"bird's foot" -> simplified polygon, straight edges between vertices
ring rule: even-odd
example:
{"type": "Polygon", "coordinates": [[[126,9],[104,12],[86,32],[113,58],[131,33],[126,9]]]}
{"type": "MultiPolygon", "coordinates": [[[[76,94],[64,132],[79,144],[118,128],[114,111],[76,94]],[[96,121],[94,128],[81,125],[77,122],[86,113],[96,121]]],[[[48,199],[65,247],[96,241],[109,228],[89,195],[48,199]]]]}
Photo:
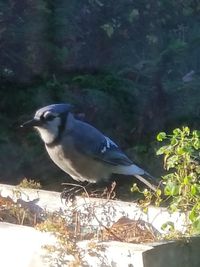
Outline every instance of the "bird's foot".
{"type": "Polygon", "coordinates": [[[70,201],[71,202],[73,202],[75,200],[76,196],[80,196],[97,198],[114,199],[116,196],[116,191],[115,193],[116,186],[116,182],[111,182],[113,183],[109,186],[102,188],[98,190],[92,190],[90,187],[92,187],[92,184],[88,183],[84,186],[79,184],[65,183],[63,183],[63,185],[67,185],[67,187],[65,187],[61,194],[61,198],[63,201],[64,199],[66,203],[70,201]],[[89,186],[89,190],[88,189],[89,186]]]}
{"type": "Polygon", "coordinates": [[[78,184],[66,183],[61,184],[63,185],[67,185],[61,193],[61,197],[62,201],[64,198],[65,202],[69,202],[69,201],[73,202],[75,199],[75,197],[84,193],[88,196],[89,196],[87,191],[86,189],[87,183],[85,186],[78,184]]]}

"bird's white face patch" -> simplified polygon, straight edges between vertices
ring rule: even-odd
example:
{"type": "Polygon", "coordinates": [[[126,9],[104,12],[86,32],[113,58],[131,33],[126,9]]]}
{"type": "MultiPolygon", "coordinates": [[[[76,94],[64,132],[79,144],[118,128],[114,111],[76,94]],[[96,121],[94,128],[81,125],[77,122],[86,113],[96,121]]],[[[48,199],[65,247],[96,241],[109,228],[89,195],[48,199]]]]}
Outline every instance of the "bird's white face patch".
{"type": "Polygon", "coordinates": [[[44,122],[45,123],[41,126],[35,126],[35,127],[39,132],[42,139],[46,144],[49,144],[53,142],[58,135],[59,133],[59,127],[61,123],[61,121],[60,117],[55,117],[55,118],[49,121],[48,120],[44,122]]]}

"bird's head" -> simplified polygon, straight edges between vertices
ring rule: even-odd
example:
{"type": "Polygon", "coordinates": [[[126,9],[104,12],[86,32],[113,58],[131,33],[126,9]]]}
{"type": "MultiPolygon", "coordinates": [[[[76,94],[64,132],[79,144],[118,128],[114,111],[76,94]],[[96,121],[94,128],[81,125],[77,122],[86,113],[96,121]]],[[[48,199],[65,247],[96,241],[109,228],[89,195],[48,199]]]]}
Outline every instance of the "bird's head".
{"type": "Polygon", "coordinates": [[[44,107],[36,111],[36,112],[33,119],[28,121],[21,125],[21,127],[33,127],[38,130],[42,139],[47,145],[50,144],[56,140],[64,129],[65,129],[66,120],[71,109],[72,109],[72,105],[68,104],[53,104],[44,107]]]}

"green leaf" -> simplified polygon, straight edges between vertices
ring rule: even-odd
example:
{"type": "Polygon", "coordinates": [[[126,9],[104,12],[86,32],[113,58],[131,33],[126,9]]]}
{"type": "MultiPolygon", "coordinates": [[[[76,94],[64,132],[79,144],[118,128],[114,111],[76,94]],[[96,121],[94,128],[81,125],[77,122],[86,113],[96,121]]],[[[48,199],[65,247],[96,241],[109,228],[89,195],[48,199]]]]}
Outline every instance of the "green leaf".
{"type": "Polygon", "coordinates": [[[196,173],[199,174],[200,174],[200,166],[199,164],[196,168],[196,173]]]}
{"type": "Polygon", "coordinates": [[[171,139],[171,145],[175,146],[176,145],[180,142],[179,141],[176,137],[173,136],[171,139]]]}
{"type": "Polygon", "coordinates": [[[197,215],[195,205],[189,213],[189,218],[191,222],[194,222],[196,218],[197,215]]]}
{"type": "Polygon", "coordinates": [[[185,177],[183,180],[184,185],[188,185],[189,181],[188,177],[185,177]]]}
{"type": "Polygon", "coordinates": [[[196,138],[200,138],[200,131],[196,130],[195,129],[192,133],[192,136],[196,138]]]}
{"type": "Polygon", "coordinates": [[[177,155],[173,155],[173,156],[168,157],[166,161],[166,165],[167,169],[173,168],[178,165],[179,161],[179,157],[177,155]]]}
{"type": "MultiPolygon", "coordinates": [[[[178,208],[178,200],[175,200],[175,202],[171,203],[169,206],[170,211],[172,212],[176,212],[178,208]]],[[[179,197],[178,199],[180,199],[179,197]]]]}
{"type": "Polygon", "coordinates": [[[177,136],[178,135],[182,132],[181,131],[179,128],[177,128],[173,130],[173,134],[177,136]]]}
{"type": "Polygon", "coordinates": [[[179,192],[179,186],[176,184],[172,182],[168,182],[170,183],[167,183],[165,189],[164,187],[164,191],[165,195],[170,196],[177,196],[179,192]]]}
{"type": "Polygon", "coordinates": [[[194,148],[197,150],[200,148],[200,140],[199,139],[195,139],[193,143],[194,148]]]}
{"type": "Polygon", "coordinates": [[[164,176],[162,176],[162,179],[166,181],[173,180],[175,178],[175,174],[174,173],[170,173],[164,176]]]}
{"type": "Polygon", "coordinates": [[[185,151],[183,147],[177,147],[176,151],[178,155],[183,156],[181,155],[185,154],[185,151]]]}
{"type": "Polygon", "coordinates": [[[195,220],[192,225],[193,227],[193,231],[196,235],[198,233],[199,235],[200,231],[200,218],[199,218],[195,220]]]}
{"type": "Polygon", "coordinates": [[[155,193],[156,193],[157,196],[161,196],[162,192],[160,189],[157,189],[155,193]]]}
{"type": "Polygon", "coordinates": [[[175,228],[174,223],[170,221],[168,221],[162,225],[161,228],[162,230],[166,230],[168,227],[169,231],[173,231],[175,228]]]}
{"type": "Polygon", "coordinates": [[[160,132],[157,136],[157,140],[160,141],[162,141],[167,138],[167,136],[165,132],[160,132]]]}
{"type": "Polygon", "coordinates": [[[131,188],[131,192],[139,192],[139,189],[136,183],[135,182],[131,188]]]}
{"type": "Polygon", "coordinates": [[[193,196],[196,195],[197,191],[197,186],[198,185],[195,184],[191,185],[191,193],[193,196]]]}
{"type": "Polygon", "coordinates": [[[163,146],[157,150],[156,155],[161,155],[166,153],[168,146],[163,146]]]}
{"type": "Polygon", "coordinates": [[[183,131],[188,137],[190,135],[190,131],[189,127],[183,127],[183,131]]]}
{"type": "Polygon", "coordinates": [[[200,223],[199,208],[199,204],[197,203],[192,209],[189,214],[189,218],[192,223],[192,228],[194,229],[192,229],[194,233],[200,233],[200,223]]]}

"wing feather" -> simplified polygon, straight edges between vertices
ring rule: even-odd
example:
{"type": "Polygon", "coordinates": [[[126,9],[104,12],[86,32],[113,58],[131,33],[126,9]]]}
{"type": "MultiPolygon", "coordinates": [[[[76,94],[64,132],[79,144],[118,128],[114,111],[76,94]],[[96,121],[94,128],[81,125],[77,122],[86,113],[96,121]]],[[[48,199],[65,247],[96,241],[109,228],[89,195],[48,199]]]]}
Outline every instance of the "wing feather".
{"type": "Polygon", "coordinates": [[[119,165],[128,166],[132,164],[132,162],[120,149],[117,144],[114,143],[111,139],[104,135],[98,130],[92,126],[82,121],[80,121],[76,120],[76,123],[71,134],[73,138],[74,142],[74,144],[77,150],[86,155],[96,159],[107,163],[113,165],[119,165]]]}

